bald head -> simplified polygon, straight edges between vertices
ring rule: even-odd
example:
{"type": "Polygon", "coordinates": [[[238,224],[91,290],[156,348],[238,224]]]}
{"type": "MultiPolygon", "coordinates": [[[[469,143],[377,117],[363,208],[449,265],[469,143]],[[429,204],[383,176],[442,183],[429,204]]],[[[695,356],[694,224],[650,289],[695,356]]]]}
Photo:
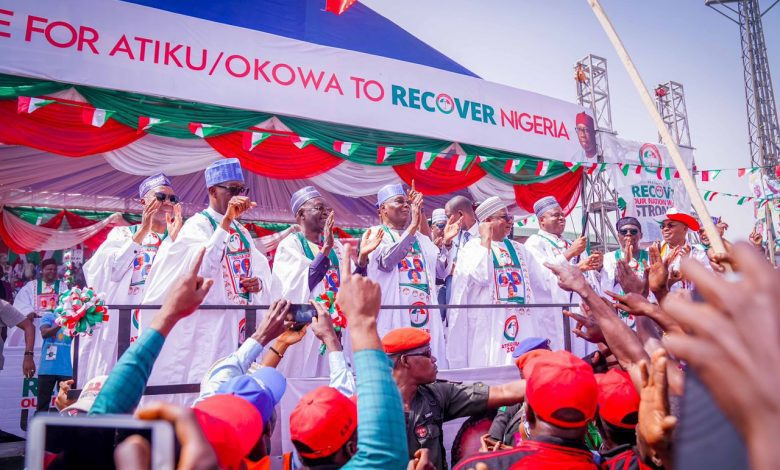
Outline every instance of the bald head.
{"type": "Polygon", "coordinates": [[[452,216],[461,217],[461,227],[463,230],[467,230],[473,226],[476,222],[476,218],[473,207],[473,202],[468,198],[461,195],[457,195],[450,199],[445,205],[445,213],[448,219],[452,216]]]}

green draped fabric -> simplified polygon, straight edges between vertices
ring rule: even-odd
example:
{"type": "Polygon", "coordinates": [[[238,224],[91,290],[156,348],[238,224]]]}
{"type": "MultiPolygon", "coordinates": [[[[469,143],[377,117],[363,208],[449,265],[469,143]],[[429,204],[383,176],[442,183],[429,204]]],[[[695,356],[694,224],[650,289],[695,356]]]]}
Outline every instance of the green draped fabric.
{"type": "Polygon", "coordinates": [[[269,114],[228,108],[179,100],[153,97],[139,94],[87,87],[77,86],[77,90],[93,107],[117,111],[112,117],[123,124],[133,128],[137,128],[139,116],[149,116],[172,122],[154,126],[148,132],[157,135],[176,138],[199,138],[191,133],[188,126],[190,122],[196,122],[221,126],[213,135],[228,133],[247,129],[273,116],[269,114]]]}
{"type": "Polygon", "coordinates": [[[0,99],[11,99],[20,96],[32,96],[34,97],[54,93],[71,87],[71,85],[55,82],[40,80],[9,75],[0,74],[0,99]]]}

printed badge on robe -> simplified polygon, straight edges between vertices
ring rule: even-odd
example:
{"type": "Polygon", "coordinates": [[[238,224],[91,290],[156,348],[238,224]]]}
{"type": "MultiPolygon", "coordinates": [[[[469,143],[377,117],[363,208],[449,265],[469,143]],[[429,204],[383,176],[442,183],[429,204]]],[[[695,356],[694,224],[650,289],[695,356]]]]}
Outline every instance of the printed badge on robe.
{"type": "Polygon", "coordinates": [[[136,294],[133,288],[144,285],[152,266],[155,257],[163,240],[159,235],[153,232],[149,232],[144,238],[141,247],[140,253],[137,253],[134,259],[130,285],[131,286],[130,293],[132,295],[136,294]]]}
{"type": "Polygon", "coordinates": [[[225,265],[223,270],[227,272],[226,287],[230,298],[240,303],[245,303],[250,299],[250,294],[243,291],[241,285],[241,278],[252,277],[251,260],[251,249],[245,241],[244,237],[237,231],[231,228],[231,232],[228,237],[226,254],[223,260],[225,265]]]}
{"type": "Polygon", "coordinates": [[[416,240],[407,253],[405,258],[398,263],[399,275],[400,302],[414,307],[409,310],[410,320],[411,327],[429,329],[429,309],[423,307],[430,303],[430,290],[423,256],[416,240]]]}
{"type": "Polygon", "coordinates": [[[515,266],[509,251],[502,247],[497,248],[493,248],[494,260],[497,260],[494,271],[494,278],[496,290],[496,300],[500,302],[517,303],[521,304],[525,303],[526,291],[526,285],[521,266],[515,266]]]}

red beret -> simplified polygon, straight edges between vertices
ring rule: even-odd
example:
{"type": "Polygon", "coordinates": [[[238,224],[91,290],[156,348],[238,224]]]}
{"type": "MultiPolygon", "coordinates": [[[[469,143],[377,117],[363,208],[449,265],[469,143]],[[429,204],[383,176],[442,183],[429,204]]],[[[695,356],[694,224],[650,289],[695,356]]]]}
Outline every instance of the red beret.
{"type": "Polygon", "coordinates": [[[386,354],[394,354],[419,348],[429,344],[431,339],[430,334],[425,330],[409,327],[395,329],[388,333],[382,340],[383,347],[386,354]]]}
{"type": "Polygon", "coordinates": [[[687,226],[691,230],[696,231],[700,231],[700,226],[698,221],[692,216],[688,214],[681,212],[674,208],[671,208],[666,212],[664,220],[671,220],[680,222],[687,226]]]}
{"type": "Polygon", "coordinates": [[[634,429],[637,424],[637,414],[639,409],[640,397],[627,372],[617,369],[611,369],[605,374],[597,374],[599,415],[609,424],[626,429],[634,429]]]}
{"type": "Polygon", "coordinates": [[[562,428],[575,428],[584,427],[595,415],[597,404],[597,386],[591,366],[581,359],[566,351],[555,351],[540,356],[526,364],[523,372],[528,372],[526,391],[526,400],[539,418],[546,422],[562,428]],[[581,419],[566,419],[558,412],[565,409],[576,410],[581,413],[581,419]]]}

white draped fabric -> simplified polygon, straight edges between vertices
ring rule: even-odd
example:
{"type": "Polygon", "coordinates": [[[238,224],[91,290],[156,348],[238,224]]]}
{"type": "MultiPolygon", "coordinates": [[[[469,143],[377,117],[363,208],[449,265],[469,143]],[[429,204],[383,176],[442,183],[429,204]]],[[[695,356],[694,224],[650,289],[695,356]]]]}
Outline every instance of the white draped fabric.
{"type": "Polygon", "coordinates": [[[110,226],[124,224],[121,214],[115,214],[88,227],[60,231],[56,229],[42,227],[37,225],[31,224],[19,218],[7,211],[2,210],[2,222],[5,229],[11,237],[29,251],[61,250],[75,246],[94,236],[103,229],[110,226]]]}

